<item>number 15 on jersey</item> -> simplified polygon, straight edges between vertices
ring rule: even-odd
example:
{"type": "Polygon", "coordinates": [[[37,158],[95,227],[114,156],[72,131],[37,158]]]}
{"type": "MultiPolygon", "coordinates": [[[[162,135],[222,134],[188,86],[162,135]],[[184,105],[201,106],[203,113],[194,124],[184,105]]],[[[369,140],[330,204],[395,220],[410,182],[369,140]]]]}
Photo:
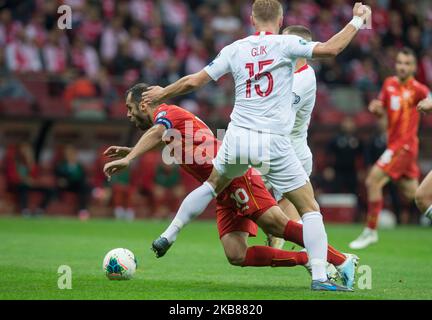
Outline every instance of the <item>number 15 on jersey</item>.
{"type": "MultiPolygon", "coordinates": [[[[255,68],[254,63],[246,63],[245,67],[249,72],[249,76],[250,78],[254,77],[256,81],[260,80],[262,77],[266,77],[268,81],[267,89],[264,92],[259,84],[254,84],[255,93],[262,97],[266,97],[272,92],[274,83],[272,74],[269,72],[262,72],[263,68],[268,65],[272,64],[274,60],[270,59],[271,60],[266,60],[258,61],[258,73],[255,74],[255,68]]],[[[250,98],[251,94],[252,80],[248,79],[246,82],[246,98],[250,98]]]]}

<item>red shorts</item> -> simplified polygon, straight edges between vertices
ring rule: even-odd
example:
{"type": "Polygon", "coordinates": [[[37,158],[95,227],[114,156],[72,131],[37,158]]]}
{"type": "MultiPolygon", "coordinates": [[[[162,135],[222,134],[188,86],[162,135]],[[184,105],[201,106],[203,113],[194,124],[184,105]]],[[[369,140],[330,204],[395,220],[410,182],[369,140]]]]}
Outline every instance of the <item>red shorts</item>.
{"type": "Polygon", "coordinates": [[[398,180],[403,177],[418,179],[420,175],[420,171],[417,162],[417,152],[413,151],[405,147],[403,147],[395,150],[387,149],[383,154],[378,160],[376,164],[380,168],[388,175],[394,180],[398,180]]]}
{"type": "Polygon", "coordinates": [[[251,236],[256,236],[257,232],[257,226],[255,222],[261,215],[271,207],[277,205],[275,200],[266,188],[259,174],[253,169],[249,169],[244,176],[236,178],[230,184],[217,198],[216,212],[217,216],[217,223],[220,239],[226,234],[234,231],[247,232],[251,236]]]}

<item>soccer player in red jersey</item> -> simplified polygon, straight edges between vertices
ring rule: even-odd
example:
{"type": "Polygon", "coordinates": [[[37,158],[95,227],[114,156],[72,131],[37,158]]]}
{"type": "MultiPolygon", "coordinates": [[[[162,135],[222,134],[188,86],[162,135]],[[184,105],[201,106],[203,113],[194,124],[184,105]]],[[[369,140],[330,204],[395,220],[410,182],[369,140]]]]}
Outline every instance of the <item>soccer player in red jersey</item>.
{"type": "MultiPolygon", "coordinates": [[[[267,190],[258,172],[250,168],[245,175],[234,179],[228,187],[217,196],[216,218],[220,238],[229,262],[237,266],[271,266],[276,267],[301,265],[308,266],[308,255],[304,252],[286,251],[266,246],[248,246],[247,241],[248,236],[256,236],[258,224],[264,231],[293,242],[304,247],[302,225],[288,219],[267,190]]],[[[172,156],[177,163],[200,182],[205,182],[213,168],[213,160],[221,143],[213,134],[206,124],[191,113],[177,106],[164,104],[158,105],[148,105],[140,101],[142,92],[147,89],[147,84],[138,84],[127,91],[126,104],[128,108],[128,118],[141,129],[147,131],[133,148],[111,146],[104,152],[108,157],[120,159],[107,163],[104,168],[105,174],[109,177],[122,169],[127,168],[133,159],[156,147],[162,143],[166,143],[166,148],[162,151],[165,157],[172,156]]],[[[328,245],[328,261],[336,266],[345,287],[334,284],[333,290],[351,291],[353,285],[356,260],[352,255],[345,255],[328,245]]],[[[160,239],[168,244],[163,250],[152,244],[158,257],[163,256],[175,240],[177,232],[173,234],[164,233],[160,239]]],[[[180,224],[179,229],[189,222],[174,219],[171,225],[180,224]]]]}
{"type": "MultiPolygon", "coordinates": [[[[415,198],[417,206],[422,213],[428,218],[432,220],[432,171],[430,171],[420,185],[416,192],[415,198]]],[[[432,114],[432,97],[428,98],[423,100],[419,103],[418,108],[420,112],[432,114]]]]}
{"type": "Polygon", "coordinates": [[[369,110],[378,116],[387,116],[387,149],[372,168],[366,180],[366,184],[368,199],[367,226],[359,237],[349,244],[351,249],[362,249],[378,241],[377,227],[379,214],[383,207],[383,187],[393,179],[403,194],[409,200],[414,200],[416,190],[418,186],[418,180],[420,172],[417,163],[419,141],[417,135],[420,115],[417,109],[418,103],[429,95],[429,89],[414,78],[416,67],[416,58],[414,52],[408,48],[404,48],[397,53],[395,69],[396,76],[389,77],[385,80],[378,98],[372,101],[369,106],[369,110]]]}

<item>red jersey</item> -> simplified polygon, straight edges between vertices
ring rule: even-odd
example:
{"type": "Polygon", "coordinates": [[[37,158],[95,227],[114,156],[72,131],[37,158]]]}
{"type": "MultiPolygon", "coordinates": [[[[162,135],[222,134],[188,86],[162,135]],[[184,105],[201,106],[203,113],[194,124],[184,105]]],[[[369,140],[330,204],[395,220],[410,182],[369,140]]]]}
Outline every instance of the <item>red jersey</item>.
{"type": "MultiPolygon", "coordinates": [[[[180,166],[201,182],[206,181],[210,175],[213,168],[213,160],[221,143],[216,138],[206,124],[193,114],[177,106],[162,104],[155,111],[153,117],[154,123],[164,125],[167,130],[163,137],[170,149],[169,153],[180,166]]],[[[218,195],[216,209],[219,234],[221,238],[228,233],[236,231],[246,232],[253,236],[257,234],[257,225],[253,222],[271,207],[278,204],[267,190],[259,174],[254,172],[255,169],[249,169],[244,176],[235,178],[227,188],[218,195]]]]}
{"type": "Polygon", "coordinates": [[[163,138],[170,148],[170,156],[174,158],[176,163],[188,172],[201,183],[207,180],[210,175],[213,168],[212,161],[216,155],[221,142],[216,139],[212,132],[204,122],[190,112],[175,105],[161,104],[155,111],[153,115],[154,123],[164,125],[167,130],[163,138]]]}
{"type": "Polygon", "coordinates": [[[383,104],[387,114],[388,122],[387,132],[388,138],[387,147],[394,151],[403,147],[416,153],[418,149],[418,138],[417,134],[418,130],[420,115],[416,108],[418,103],[429,95],[429,89],[424,85],[419,82],[412,77],[404,83],[400,83],[396,76],[386,78],[378,98],[383,104]]]}

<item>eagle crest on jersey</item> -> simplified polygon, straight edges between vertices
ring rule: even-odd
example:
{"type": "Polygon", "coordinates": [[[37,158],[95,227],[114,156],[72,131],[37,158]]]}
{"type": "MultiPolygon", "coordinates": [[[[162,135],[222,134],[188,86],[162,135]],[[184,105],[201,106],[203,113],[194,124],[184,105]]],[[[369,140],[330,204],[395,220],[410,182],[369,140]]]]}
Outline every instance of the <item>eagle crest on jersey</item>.
{"type": "Polygon", "coordinates": [[[293,93],[293,104],[298,104],[300,102],[301,98],[301,97],[294,92],[293,93]]]}

